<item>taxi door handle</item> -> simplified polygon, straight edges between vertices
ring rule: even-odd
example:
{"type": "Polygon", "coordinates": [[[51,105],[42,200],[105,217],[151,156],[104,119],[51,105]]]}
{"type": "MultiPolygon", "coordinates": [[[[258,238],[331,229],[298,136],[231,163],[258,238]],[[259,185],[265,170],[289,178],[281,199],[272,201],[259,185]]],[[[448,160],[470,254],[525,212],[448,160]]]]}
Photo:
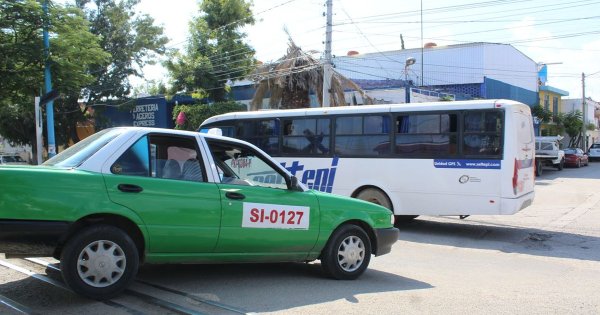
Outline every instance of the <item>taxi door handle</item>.
{"type": "Polygon", "coordinates": [[[237,200],[241,200],[245,198],[245,195],[241,194],[242,193],[232,192],[227,192],[225,195],[227,198],[237,200]]]}
{"type": "Polygon", "coordinates": [[[123,192],[136,193],[142,192],[143,190],[143,188],[137,185],[127,184],[119,184],[118,187],[119,190],[123,192]]]}

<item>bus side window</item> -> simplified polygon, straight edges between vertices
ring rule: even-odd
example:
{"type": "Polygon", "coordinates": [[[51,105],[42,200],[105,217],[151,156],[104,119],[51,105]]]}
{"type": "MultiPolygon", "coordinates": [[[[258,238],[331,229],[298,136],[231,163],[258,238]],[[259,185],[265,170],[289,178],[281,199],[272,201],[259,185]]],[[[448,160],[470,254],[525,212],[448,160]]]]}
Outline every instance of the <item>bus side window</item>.
{"type": "Polygon", "coordinates": [[[456,138],[457,118],[456,114],[412,114],[408,115],[397,116],[396,127],[397,132],[395,145],[396,153],[400,154],[400,157],[422,158],[433,157],[446,157],[450,158],[455,156],[457,152],[456,138]]]}
{"type": "Polygon", "coordinates": [[[475,111],[464,114],[464,130],[462,142],[463,144],[463,154],[467,156],[497,156],[501,154],[501,149],[502,113],[498,111],[475,111]]]}
{"type": "Polygon", "coordinates": [[[288,119],[283,121],[284,128],[282,148],[283,153],[287,153],[313,155],[323,155],[329,153],[329,119],[288,119]]]}

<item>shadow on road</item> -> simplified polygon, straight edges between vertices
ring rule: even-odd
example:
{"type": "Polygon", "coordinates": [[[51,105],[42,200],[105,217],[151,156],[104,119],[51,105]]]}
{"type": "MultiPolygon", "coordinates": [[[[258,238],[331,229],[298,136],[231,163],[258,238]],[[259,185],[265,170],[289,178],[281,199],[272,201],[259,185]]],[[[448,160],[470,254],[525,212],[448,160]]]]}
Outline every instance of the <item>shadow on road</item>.
{"type": "Polygon", "coordinates": [[[515,253],[540,256],[596,261],[600,261],[600,238],[592,236],[530,228],[526,228],[502,225],[483,224],[479,222],[462,221],[458,222],[446,222],[430,221],[425,217],[400,226],[400,240],[411,242],[468,248],[491,250],[496,250],[508,253],[515,253]]]}
{"type": "Polygon", "coordinates": [[[368,269],[358,280],[350,281],[343,281],[324,278],[321,272],[320,263],[282,263],[280,264],[237,264],[215,265],[147,265],[140,270],[138,279],[156,283],[203,297],[214,299],[220,302],[254,312],[270,312],[286,310],[291,308],[328,302],[344,299],[350,302],[358,303],[361,294],[378,293],[426,289],[433,288],[430,284],[416,280],[372,269],[368,269]]]}

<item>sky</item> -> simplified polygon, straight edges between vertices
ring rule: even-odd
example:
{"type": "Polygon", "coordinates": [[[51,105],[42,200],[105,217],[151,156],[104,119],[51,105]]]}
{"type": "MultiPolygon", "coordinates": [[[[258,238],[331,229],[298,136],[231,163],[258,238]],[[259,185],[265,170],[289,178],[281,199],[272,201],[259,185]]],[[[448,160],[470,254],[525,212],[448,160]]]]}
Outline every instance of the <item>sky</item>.
{"type": "MultiPolygon", "coordinates": [[[[424,43],[435,42],[438,46],[472,42],[486,42],[511,44],[536,62],[548,64],[548,85],[570,92],[568,98],[579,98],[582,94],[582,73],[586,74],[585,95],[600,101],[600,1],[554,0],[459,0],[449,1],[427,0],[420,1],[392,0],[333,0],[333,19],[332,50],[334,55],[343,56],[351,49],[365,54],[401,49],[400,33],[404,40],[405,48],[421,48],[421,35],[424,43]],[[423,30],[421,34],[421,15],[423,30]]],[[[284,29],[288,30],[294,41],[305,51],[315,50],[318,58],[324,49],[325,29],[325,0],[254,0],[252,9],[256,20],[254,25],[246,27],[247,41],[256,51],[256,59],[265,62],[276,60],[286,53],[288,39],[284,29]]],[[[168,48],[184,49],[186,40],[189,21],[199,14],[197,0],[142,0],[137,8],[140,12],[149,14],[162,26],[170,40],[168,48]]],[[[167,82],[165,70],[159,65],[144,67],[145,79],[167,82]]],[[[134,85],[143,84],[143,80],[133,80],[134,85]]]]}

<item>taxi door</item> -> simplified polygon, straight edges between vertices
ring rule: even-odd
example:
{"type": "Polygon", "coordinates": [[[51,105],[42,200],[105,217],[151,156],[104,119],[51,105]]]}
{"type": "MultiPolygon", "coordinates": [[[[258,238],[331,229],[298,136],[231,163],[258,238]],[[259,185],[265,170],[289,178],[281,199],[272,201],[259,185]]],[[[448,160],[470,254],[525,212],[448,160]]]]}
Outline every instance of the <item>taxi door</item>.
{"type": "Polygon", "coordinates": [[[111,200],[136,212],[143,221],[148,232],[148,250],[154,254],[192,254],[213,252],[217,242],[221,217],[221,203],[217,185],[206,180],[206,173],[203,169],[203,160],[198,148],[198,140],[194,137],[187,137],[164,135],[144,135],[110,165],[110,171],[104,174],[108,194],[111,200]]]}
{"type": "Polygon", "coordinates": [[[251,148],[238,143],[219,140],[207,140],[214,159],[221,202],[222,216],[221,231],[215,253],[254,253],[262,257],[300,257],[306,255],[314,246],[319,235],[320,213],[317,198],[311,191],[296,191],[288,189],[283,172],[260,154],[251,148]]]}

